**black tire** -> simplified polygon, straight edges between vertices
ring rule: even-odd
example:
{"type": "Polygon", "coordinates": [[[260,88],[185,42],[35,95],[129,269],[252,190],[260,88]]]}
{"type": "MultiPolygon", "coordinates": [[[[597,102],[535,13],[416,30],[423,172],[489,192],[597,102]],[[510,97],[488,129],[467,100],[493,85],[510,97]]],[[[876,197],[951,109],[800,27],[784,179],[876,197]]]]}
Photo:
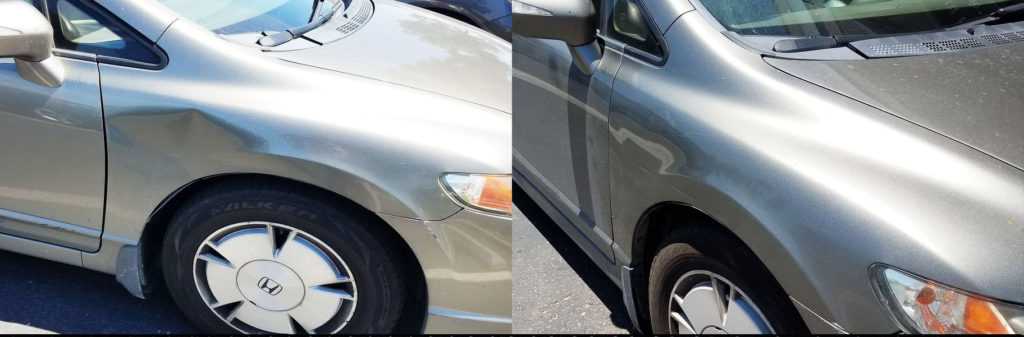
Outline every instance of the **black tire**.
{"type": "Polygon", "coordinates": [[[769,324],[776,334],[807,334],[808,330],[786,294],[767,269],[742,242],[723,230],[705,225],[695,225],[672,233],[661,243],[650,269],[648,295],[652,330],[654,334],[669,334],[669,323],[668,312],[671,293],[677,281],[688,272],[700,270],[711,272],[727,279],[746,294],[760,310],[769,324]]]}
{"type": "Polygon", "coordinates": [[[206,238],[220,229],[233,224],[252,221],[263,221],[288,225],[312,235],[335,251],[348,267],[358,286],[355,308],[349,321],[339,333],[352,334],[377,333],[391,333],[397,324],[403,310],[407,276],[392,235],[381,229],[381,220],[372,218],[372,214],[343,203],[329,203],[338,199],[323,192],[277,183],[249,183],[242,181],[232,181],[200,192],[190,198],[171,219],[162,247],[162,264],[164,277],[170,293],[188,318],[203,331],[213,333],[238,333],[235,328],[226,323],[209,308],[201,296],[194,280],[193,259],[206,238]],[[274,205],[258,208],[254,205],[266,206],[268,201],[274,205]]]}

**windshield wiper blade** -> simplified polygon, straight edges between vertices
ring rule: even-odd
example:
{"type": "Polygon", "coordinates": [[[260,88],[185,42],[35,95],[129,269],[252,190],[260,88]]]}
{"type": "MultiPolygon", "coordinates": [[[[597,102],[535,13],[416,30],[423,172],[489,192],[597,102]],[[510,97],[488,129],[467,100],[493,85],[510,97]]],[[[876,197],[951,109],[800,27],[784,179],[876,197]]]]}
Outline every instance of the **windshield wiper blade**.
{"type": "MultiPolygon", "coordinates": [[[[321,14],[313,19],[310,23],[294,28],[289,29],[282,32],[266,35],[258,40],[258,44],[267,47],[275,47],[300,37],[304,34],[317,28],[327,21],[345,5],[343,0],[337,0],[333,7],[326,13],[321,14]]],[[[320,5],[319,5],[314,10],[320,11],[320,5]]]]}
{"type": "Polygon", "coordinates": [[[999,22],[1012,15],[1024,11],[1024,2],[1012,5],[1002,7],[984,16],[974,19],[968,20],[939,30],[953,30],[972,27],[975,26],[988,23],[999,22]]]}
{"type": "Polygon", "coordinates": [[[788,53],[835,48],[848,45],[853,42],[863,40],[888,37],[906,34],[870,34],[866,35],[841,35],[819,36],[778,40],[772,49],[777,52],[788,53]]]}
{"type": "Polygon", "coordinates": [[[327,0],[315,0],[315,5],[314,3],[313,11],[308,22],[312,23],[313,22],[320,16],[320,12],[323,5],[326,1],[327,0]]]}

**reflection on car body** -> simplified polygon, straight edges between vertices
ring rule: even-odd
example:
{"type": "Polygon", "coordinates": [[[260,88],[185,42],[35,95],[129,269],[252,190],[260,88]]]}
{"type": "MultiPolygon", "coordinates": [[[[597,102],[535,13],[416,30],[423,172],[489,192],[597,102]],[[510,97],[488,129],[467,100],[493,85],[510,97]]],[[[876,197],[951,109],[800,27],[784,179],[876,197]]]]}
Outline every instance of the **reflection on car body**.
{"type": "Polygon", "coordinates": [[[398,0],[402,2],[442,14],[478,27],[507,40],[510,38],[512,27],[510,2],[506,0],[398,0]]]}

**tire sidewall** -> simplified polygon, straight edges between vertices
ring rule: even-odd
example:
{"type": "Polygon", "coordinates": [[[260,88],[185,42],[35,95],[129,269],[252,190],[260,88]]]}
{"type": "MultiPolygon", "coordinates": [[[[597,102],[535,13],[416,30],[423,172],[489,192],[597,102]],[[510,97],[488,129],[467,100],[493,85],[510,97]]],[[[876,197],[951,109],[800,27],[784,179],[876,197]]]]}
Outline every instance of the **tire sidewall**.
{"type": "Polygon", "coordinates": [[[205,200],[189,207],[172,220],[172,228],[165,241],[164,266],[169,290],[189,317],[204,330],[225,333],[239,333],[235,329],[218,317],[204,302],[194,279],[193,266],[196,253],[207,238],[218,230],[233,224],[256,221],[283,224],[303,231],[315,237],[335,251],[348,267],[357,288],[357,300],[354,313],[340,333],[348,332],[359,333],[363,332],[380,333],[386,332],[393,327],[384,326],[379,318],[386,314],[388,305],[400,305],[400,301],[390,290],[396,274],[394,268],[384,268],[395,262],[378,259],[384,254],[370,254],[383,248],[373,244],[378,240],[361,227],[360,220],[314,201],[268,195],[226,195],[205,200]]]}
{"type": "MultiPolygon", "coordinates": [[[[773,282],[759,274],[758,266],[752,266],[750,261],[745,261],[735,256],[716,257],[715,251],[708,249],[701,251],[686,243],[673,243],[667,245],[660,250],[652,265],[649,288],[649,306],[652,327],[655,334],[664,334],[669,332],[668,327],[669,321],[668,314],[670,297],[673,289],[682,276],[692,271],[702,270],[716,274],[726,279],[750,298],[775,332],[780,334],[805,333],[799,325],[795,325],[790,310],[792,304],[788,302],[788,296],[778,294],[776,289],[764,286],[756,286],[773,282]]],[[[695,286],[697,282],[689,281],[694,284],[680,284],[680,286],[695,286]]]]}

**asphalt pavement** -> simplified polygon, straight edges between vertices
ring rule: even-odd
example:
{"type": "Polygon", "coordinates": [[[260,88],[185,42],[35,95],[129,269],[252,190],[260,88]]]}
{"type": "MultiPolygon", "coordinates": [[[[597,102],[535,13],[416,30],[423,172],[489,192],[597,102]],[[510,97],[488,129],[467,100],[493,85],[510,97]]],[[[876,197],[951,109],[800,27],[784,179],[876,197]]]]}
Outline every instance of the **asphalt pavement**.
{"type": "Polygon", "coordinates": [[[181,334],[197,332],[181,313],[166,293],[158,291],[152,299],[144,300],[133,297],[112,276],[72,266],[31,257],[0,251],[0,334],[66,333],[71,334],[181,334]]]}
{"type": "MultiPolygon", "coordinates": [[[[151,299],[144,300],[133,297],[116,282],[113,276],[46,260],[0,251],[0,334],[66,333],[79,334],[188,334],[197,332],[182,314],[167,293],[160,287],[151,299]]],[[[549,334],[568,333],[576,334],[627,333],[630,325],[619,291],[566,235],[532,203],[517,199],[521,213],[517,213],[513,225],[514,245],[513,316],[515,333],[549,334]]]]}
{"type": "Polygon", "coordinates": [[[621,290],[605,275],[565,233],[516,187],[514,200],[521,213],[515,215],[513,227],[514,244],[513,261],[515,268],[513,275],[513,332],[528,334],[623,334],[631,332],[631,325],[623,303],[621,290]]]}

